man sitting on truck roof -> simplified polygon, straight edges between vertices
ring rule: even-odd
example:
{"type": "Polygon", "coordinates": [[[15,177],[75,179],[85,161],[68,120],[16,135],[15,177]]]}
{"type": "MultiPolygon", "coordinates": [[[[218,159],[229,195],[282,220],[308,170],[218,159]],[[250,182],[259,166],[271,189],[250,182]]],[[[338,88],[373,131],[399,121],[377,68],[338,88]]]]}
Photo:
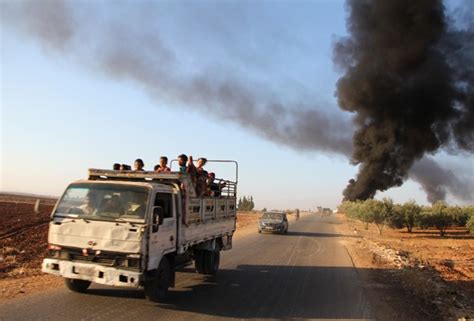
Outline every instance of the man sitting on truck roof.
{"type": "Polygon", "coordinates": [[[131,170],[131,166],[126,164],[121,164],[119,169],[122,171],[125,170],[131,170]]]}
{"type": "Polygon", "coordinates": [[[183,174],[186,173],[187,173],[187,168],[186,164],[188,160],[188,159],[187,155],[183,154],[182,154],[177,157],[178,160],[179,172],[183,174]]]}
{"type": "Polygon", "coordinates": [[[136,159],[134,163],[134,171],[144,171],[144,163],[142,159],[136,159]]]}
{"type": "Polygon", "coordinates": [[[168,160],[169,159],[165,156],[161,156],[160,159],[160,164],[156,166],[155,167],[155,171],[158,172],[169,172],[171,171],[169,167],[167,166],[168,160]]]}

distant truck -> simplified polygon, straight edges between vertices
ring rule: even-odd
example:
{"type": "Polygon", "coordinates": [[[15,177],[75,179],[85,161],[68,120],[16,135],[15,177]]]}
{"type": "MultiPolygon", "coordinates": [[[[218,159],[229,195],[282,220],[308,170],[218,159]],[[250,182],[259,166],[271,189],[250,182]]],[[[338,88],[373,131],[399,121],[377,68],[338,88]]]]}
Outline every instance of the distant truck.
{"type": "Polygon", "coordinates": [[[176,270],[194,262],[196,271],[201,274],[214,275],[219,269],[220,251],[232,249],[232,237],[236,227],[237,162],[231,161],[219,161],[234,163],[236,168],[235,181],[225,181],[220,197],[197,197],[190,175],[177,172],[160,173],[144,171],[139,172],[90,169],[88,179],[70,184],[53,210],[49,227],[48,243],[48,254],[42,264],[42,271],[65,278],[66,287],[75,292],[85,292],[92,282],[111,286],[144,287],[146,297],[152,301],[158,302],[165,298],[170,287],[174,287],[176,270]]]}

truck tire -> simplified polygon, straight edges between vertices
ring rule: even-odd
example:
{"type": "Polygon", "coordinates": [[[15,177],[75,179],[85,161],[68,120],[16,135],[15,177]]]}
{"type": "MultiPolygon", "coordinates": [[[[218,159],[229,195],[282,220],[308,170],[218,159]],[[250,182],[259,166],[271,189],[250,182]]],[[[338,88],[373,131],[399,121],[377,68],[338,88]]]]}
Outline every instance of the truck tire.
{"type": "Polygon", "coordinates": [[[204,251],[203,261],[204,265],[204,274],[211,275],[216,275],[219,267],[220,259],[220,252],[218,251],[204,251]]]}
{"type": "Polygon", "coordinates": [[[90,281],[75,279],[66,278],[64,279],[66,287],[70,290],[75,292],[82,293],[86,292],[89,287],[91,283],[91,281],[90,281]]]}
{"type": "Polygon", "coordinates": [[[171,268],[167,258],[163,257],[158,268],[152,277],[152,279],[146,282],[144,286],[145,294],[147,299],[153,302],[163,302],[166,297],[167,297],[169,288],[171,283],[171,268]]]}
{"type": "Polygon", "coordinates": [[[202,274],[207,274],[205,273],[204,264],[204,252],[206,251],[200,250],[196,250],[194,254],[195,258],[195,268],[197,273],[202,274]]]}

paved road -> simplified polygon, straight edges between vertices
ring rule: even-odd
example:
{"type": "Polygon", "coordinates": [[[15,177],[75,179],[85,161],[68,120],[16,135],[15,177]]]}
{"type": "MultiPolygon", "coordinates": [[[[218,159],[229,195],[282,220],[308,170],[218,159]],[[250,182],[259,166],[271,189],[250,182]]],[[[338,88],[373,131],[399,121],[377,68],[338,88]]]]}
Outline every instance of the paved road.
{"type": "Polygon", "coordinates": [[[77,294],[62,288],[53,289],[14,300],[0,306],[0,321],[21,320],[88,320],[135,320],[210,320],[233,319],[371,319],[372,315],[348,253],[340,241],[341,237],[334,232],[335,219],[330,217],[322,218],[308,214],[301,217],[299,221],[291,223],[288,235],[259,234],[255,232],[237,238],[231,251],[224,252],[221,258],[221,269],[216,277],[208,277],[196,274],[191,269],[177,274],[177,287],[173,290],[167,303],[155,304],[145,300],[142,291],[93,286],[87,294],[77,294]]]}

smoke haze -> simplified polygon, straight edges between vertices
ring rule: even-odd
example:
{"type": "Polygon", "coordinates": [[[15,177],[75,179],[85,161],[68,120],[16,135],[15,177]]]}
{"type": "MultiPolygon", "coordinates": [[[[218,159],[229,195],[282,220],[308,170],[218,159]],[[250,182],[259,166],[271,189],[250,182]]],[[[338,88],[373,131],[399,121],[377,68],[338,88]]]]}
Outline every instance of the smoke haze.
{"type": "Polygon", "coordinates": [[[415,164],[410,172],[410,178],[416,181],[420,184],[427,195],[427,200],[431,203],[441,200],[445,200],[448,192],[456,198],[470,203],[474,203],[474,185],[469,179],[458,177],[451,171],[442,167],[431,158],[426,157],[415,164]]]}
{"type": "MultiPolygon", "coordinates": [[[[114,19],[107,15],[107,9],[88,2],[71,2],[55,0],[0,3],[2,23],[8,28],[28,36],[37,41],[45,50],[54,54],[69,57],[116,80],[133,81],[158,103],[167,103],[204,112],[212,117],[236,123],[266,139],[298,150],[323,152],[348,157],[352,154],[353,164],[360,164],[358,178],[343,192],[347,199],[374,197],[375,193],[403,183],[412,165],[424,155],[450,143],[453,152],[459,148],[473,152],[473,69],[460,68],[473,56],[467,47],[473,28],[463,31],[448,29],[441,1],[435,1],[355,1],[348,1],[350,15],[347,25],[351,37],[337,42],[334,50],[335,62],[346,72],[338,83],[337,94],[342,110],[355,112],[355,125],[337,109],[329,113],[326,106],[303,99],[289,101],[259,83],[234,75],[224,68],[195,69],[190,75],[183,72],[182,62],[160,36],[160,31],[146,3],[132,7],[135,11],[124,14],[127,19],[114,19]]],[[[420,183],[430,199],[444,199],[447,191],[462,199],[466,199],[465,191],[456,191],[452,185],[459,183],[458,179],[445,180],[443,175],[453,175],[431,160],[417,166],[411,177],[420,183]],[[445,184],[438,188],[439,180],[429,179],[432,173],[424,167],[436,168],[445,184]]]]}

